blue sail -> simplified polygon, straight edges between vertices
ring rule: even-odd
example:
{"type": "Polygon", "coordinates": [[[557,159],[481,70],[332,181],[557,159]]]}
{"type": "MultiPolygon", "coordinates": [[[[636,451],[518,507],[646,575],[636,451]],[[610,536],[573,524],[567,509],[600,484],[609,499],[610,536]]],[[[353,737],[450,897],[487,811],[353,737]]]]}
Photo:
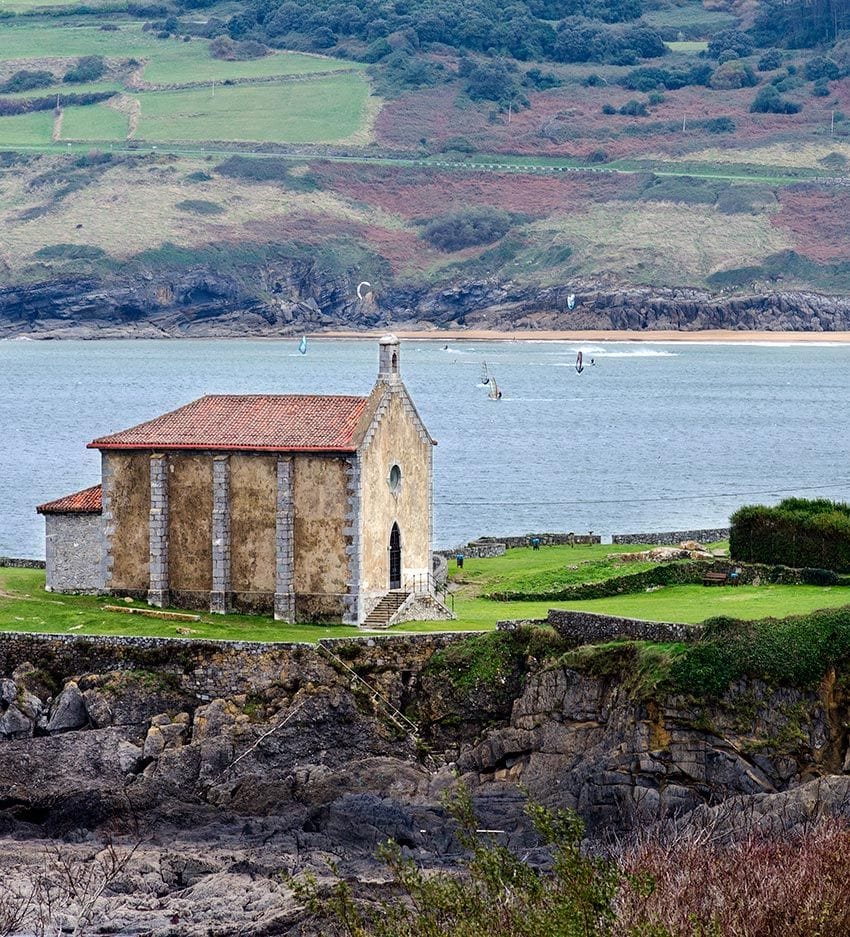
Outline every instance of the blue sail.
{"type": "Polygon", "coordinates": [[[298,349],[302,355],[306,354],[307,350],[307,340],[306,336],[302,336],[298,349]]]}

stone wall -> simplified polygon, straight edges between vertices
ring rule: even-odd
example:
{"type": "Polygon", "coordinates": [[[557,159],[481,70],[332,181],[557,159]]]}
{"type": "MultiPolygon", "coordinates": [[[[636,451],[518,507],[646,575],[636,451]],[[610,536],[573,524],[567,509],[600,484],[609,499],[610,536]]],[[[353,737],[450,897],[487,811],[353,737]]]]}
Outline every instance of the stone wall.
{"type": "Polygon", "coordinates": [[[571,542],[578,545],[601,544],[601,536],[590,533],[584,534],[564,532],[559,533],[547,532],[545,533],[531,533],[515,536],[488,536],[478,538],[474,543],[498,542],[503,544],[509,549],[529,546],[531,541],[534,537],[539,540],[541,545],[567,545],[571,542]]]}
{"type": "Polygon", "coordinates": [[[46,584],[47,591],[77,592],[97,592],[103,589],[102,565],[103,537],[102,518],[100,514],[88,513],[84,514],[45,514],[46,584]]]}
{"type": "Polygon", "coordinates": [[[697,641],[702,633],[702,627],[698,625],[650,621],[578,611],[550,610],[546,622],[562,636],[578,646],[586,644],[602,643],[619,638],[626,638],[656,642],[697,641]]]}
{"type": "Polygon", "coordinates": [[[466,634],[391,635],[320,640],[319,645],[195,640],[166,638],[66,635],[0,632],[0,676],[11,676],[15,669],[26,663],[31,669],[42,673],[60,687],[71,678],[117,671],[129,671],[167,675],[183,691],[201,701],[261,691],[288,681],[296,674],[303,680],[313,679],[320,684],[328,681],[328,660],[321,647],[326,648],[345,662],[357,661],[358,673],[374,672],[376,681],[382,686],[398,683],[403,675],[417,672],[437,649],[467,638],[466,634]]]}
{"type": "Polygon", "coordinates": [[[8,557],[0,556],[0,568],[16,568],[39,569],[44,569],[47,561],[34,559],[8,557]]]}
{"type": "Polygon", "coordinates": [[[643,544],[663,546],[670,545],[677,545],[684,541],[693,540],[704,544],[728,539],[730,532],[729,528],[715,528],[713,529],[704,529],[664,532],[646,533],[613,534],[612,544],[643,544]]]}

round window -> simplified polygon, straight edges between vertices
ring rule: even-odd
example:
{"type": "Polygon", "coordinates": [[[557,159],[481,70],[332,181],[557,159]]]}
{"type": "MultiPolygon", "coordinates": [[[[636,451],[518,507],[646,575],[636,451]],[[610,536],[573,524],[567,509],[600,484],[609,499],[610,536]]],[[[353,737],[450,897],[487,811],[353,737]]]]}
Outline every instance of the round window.
{"type": "Polygon", "coordinates": [[[393,493],[397,493],[399,491],[401,483],[401,472],[400,467],[395,463],[390,470],[388,481],[390,489],[393,493]]]}

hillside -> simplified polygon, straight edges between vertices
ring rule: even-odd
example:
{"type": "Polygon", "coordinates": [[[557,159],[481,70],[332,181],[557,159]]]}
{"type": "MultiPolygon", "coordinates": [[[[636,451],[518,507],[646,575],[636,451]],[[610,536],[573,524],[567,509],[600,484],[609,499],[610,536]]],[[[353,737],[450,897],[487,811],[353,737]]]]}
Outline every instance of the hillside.
{"type": "Polygon", "coordinates": [[[393,321],[463,323],[483,305],[498,311],[503,298],[521,303],[529,325],[585,327],[607,323],[596,297],[636,288],[643,300],[667,289],[691,302],[659,317],[660,328],[713,322],[730,327],[846,328],[844,304],[802,294],[847,295],[850,285],[850,11],[837,0],[581,0],[521,2],[502,9],[485,0],[464,3],[315,0],[308,2],[172,0],[149,2],[6,0],[0,16],[0,330],[65,334],[101,296],[98,328],[159,317],[161,331],[180,331],[180,319],[229,317],[220,331],[239,331],[243,311],[254,311],[273,329],[393,321]],[[550,316],[560,288],[583,297],[585,317],[550,316]],[[365,278],[375,291],[366,304],[356,302],[355,285],[365,278]],[[446,286],[465,298],[457,309],[443,309],[446,286]]]}

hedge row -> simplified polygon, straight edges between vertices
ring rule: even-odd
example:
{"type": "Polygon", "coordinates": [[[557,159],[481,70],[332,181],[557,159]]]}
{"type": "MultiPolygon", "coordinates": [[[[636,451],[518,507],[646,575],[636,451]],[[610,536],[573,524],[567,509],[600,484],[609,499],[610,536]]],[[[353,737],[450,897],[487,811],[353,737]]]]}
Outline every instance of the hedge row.
{"type": "Polygon", "coordinates": [[[831,667],[846,668],[850,660],[850,605],[839,608],[819,611],[803,616],[745,622],[727,618],[710,619],[705,624],[705,640],[687,647],[670,669],[670,687],[675,691],[702,698],[720,697],[732,682],[745,677],[764,680],[771,686],[815,687],[831,667]]]}
{"type": "Polygon", "coordinates": [[[738,583],[746,585],[756,582],[787,585],[806,584],[824,586],[838,585],[850,586],[850,580],[844,580],[827,568],[793,568],[780,564],[732,563],[720,561],[674,561],[664,563],[645,571],[617,576],[598,582],[577,584],[542,592],[501,591],[490,593],[485,598],[504,602],[527,601],[563,601],[595,599],[642,592],[649,587],[701,583],[708,571],[729,573],[733,566],[739,571],[738,583]]]}
{"type": "MultiPolygon", "coordinates": [[[[0,116],[9,116],[53,109],[58,101],[56,96],[21,99],[0,99],[0,116]]],[[[90,105],[102,102],[114,96],[118,92],[112,91],[64,94],[59,94],[59,102],[62,107],[90,105]]]]}
{"type": "Polygon", "coordinates": [[[730,552],[733,560],[750,563],[780,564],[793,567],[815,567],[842,572],[850,572],[850,505],[825,499],[809,500],[792,498],[784,500],[774,507],[755,505],[741,508],[731,517],[730,552]]]}

